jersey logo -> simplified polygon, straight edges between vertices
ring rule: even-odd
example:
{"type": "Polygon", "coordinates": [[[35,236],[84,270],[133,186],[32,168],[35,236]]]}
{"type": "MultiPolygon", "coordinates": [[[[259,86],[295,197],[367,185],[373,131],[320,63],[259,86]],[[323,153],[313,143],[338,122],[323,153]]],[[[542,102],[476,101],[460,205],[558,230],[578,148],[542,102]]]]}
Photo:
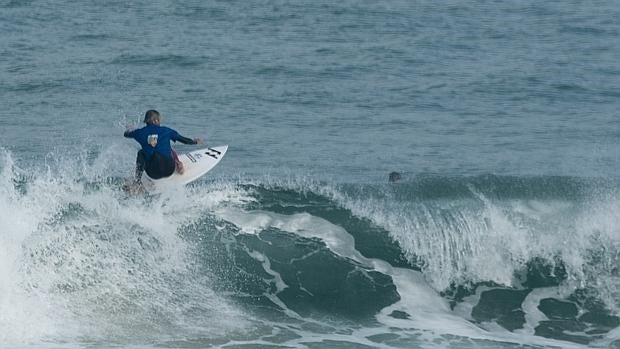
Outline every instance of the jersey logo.
{"type": "Polygon", "coordinates": [[[153,135],[148,135],[147,140],[148,144],[154,147],[157,145],[158,139],[158,135],[156,134],[151,134],[153,135]]]}

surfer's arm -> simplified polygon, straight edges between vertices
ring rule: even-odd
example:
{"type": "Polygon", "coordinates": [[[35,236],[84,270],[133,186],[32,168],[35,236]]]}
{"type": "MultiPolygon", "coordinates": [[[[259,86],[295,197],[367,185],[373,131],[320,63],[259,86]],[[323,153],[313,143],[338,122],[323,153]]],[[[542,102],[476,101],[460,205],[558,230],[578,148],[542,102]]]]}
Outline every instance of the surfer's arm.
{"type": "Polygon", "coordinates": [[[202,139],[198,138],[193,139],[185,137],[182,136],[177,134],[177,135],[174,140],[180,142],[184,144],[192,144],[192,145],[196,144],[200,144],[202,143],[202,139]]]}
{"type": "Polygon", "coordinates": [[[133,138],[135,130],[133,127],[130,126],[129,125],[123,135],[127,138],[133,138]]]}

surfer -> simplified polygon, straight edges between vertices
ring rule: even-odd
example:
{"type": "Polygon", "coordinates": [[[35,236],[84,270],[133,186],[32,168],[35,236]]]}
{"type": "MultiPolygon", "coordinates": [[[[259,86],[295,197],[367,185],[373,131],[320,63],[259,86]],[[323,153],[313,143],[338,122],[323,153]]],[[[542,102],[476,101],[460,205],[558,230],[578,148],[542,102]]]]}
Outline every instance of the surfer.
{"type": "Polygon", "coordinates": [[[157,110],[149,110],[145,113],[144,120],[145,126],[138,129],[134,129],[130,126],[124,133],[124,137],[135,139],[141,146],[141,150],[138,151],[136,162],[135,181],[139,184],[143,171],[147,171],[146,172],[150,178],[157,179],[170,176],[176,170],[178,174],[183,174],[183,166],[176,153],[171,147],[170,141],[180,142],[186,144],[201,144],[203,141],[199,138],[190,139],[182,136],[175,130],[160,125],[161,121],[161,116],[157,110]]]}

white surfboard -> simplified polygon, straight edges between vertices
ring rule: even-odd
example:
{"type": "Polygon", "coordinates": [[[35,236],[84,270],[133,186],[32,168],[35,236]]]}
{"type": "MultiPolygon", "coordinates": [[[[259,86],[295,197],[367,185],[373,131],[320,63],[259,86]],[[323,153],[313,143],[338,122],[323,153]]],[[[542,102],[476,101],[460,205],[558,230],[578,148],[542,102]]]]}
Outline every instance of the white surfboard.
{"type": "Polygon", "coordinates": [[[204,175],[212,169],[219,163],[226,153],[228,145],[212,147],[202,149],[179,155],[179,160],[183,163],[184,169],[183,174],[180,174],[175,171],[171,176],[154,180],[144,173],[141,180],[145,189],[149,191],[161,191],[167,188],[183,186],[196,180],[204,175]]]}

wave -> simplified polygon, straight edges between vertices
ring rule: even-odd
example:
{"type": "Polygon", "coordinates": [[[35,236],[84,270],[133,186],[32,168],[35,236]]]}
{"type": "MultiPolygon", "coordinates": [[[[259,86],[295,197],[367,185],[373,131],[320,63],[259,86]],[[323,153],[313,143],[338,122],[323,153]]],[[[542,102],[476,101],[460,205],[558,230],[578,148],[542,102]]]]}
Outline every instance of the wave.
{"type": "Polygon", "coordinates": [[[9,153],[4,152],[0,172],[0,220],[4,232],[0,252],[0,304],[2,309],[0,343],[16,344],[51,340],[56,341],[79,340],[89,342],[108,341],[130,343],[152,342],[154,334],[158,338],[173,337],[177,334],[189,335],[195,332],[203,335],[241,326],[245,321],[225,299],[212,291],[208,270],[194,270],[188,260],[190,254],[186,242],[175,233],[185,223],[185,215],[200,210],[207,210],[218,200],[210,197],[188,206],[182,193],[157,200],[124,197],[118,190],[123,180],[113,178],[101,181],[101,174],[88,173],[91,168],[64,164],[58,169],[24,169],[17,167],[9,153]]]}
{"type": "Polygon", "coordinates": [[[395,183],[324,183],[306,177],[207,179],[189,187],[155,196],[129,197],[119,189],[124,178],[106,169],[113,163],[108,150],[76,164],[65,159],[42,167],[20,167],[9,151],[0,152],[0,220],[3,232],[0,238],[0,324],[0,342],[18,345],[33,343],[75,343],[81,345],[190,345],[215,346],[233,343],[280,346],[325,346],[337,343],[389,347],[457,346],[467,340],[481,346],[490,340],[500,346],[600,346],[617,345],[618,319],[619,205],[618,179],[551,177],[446,177],[424,174],[395,183]]]}

